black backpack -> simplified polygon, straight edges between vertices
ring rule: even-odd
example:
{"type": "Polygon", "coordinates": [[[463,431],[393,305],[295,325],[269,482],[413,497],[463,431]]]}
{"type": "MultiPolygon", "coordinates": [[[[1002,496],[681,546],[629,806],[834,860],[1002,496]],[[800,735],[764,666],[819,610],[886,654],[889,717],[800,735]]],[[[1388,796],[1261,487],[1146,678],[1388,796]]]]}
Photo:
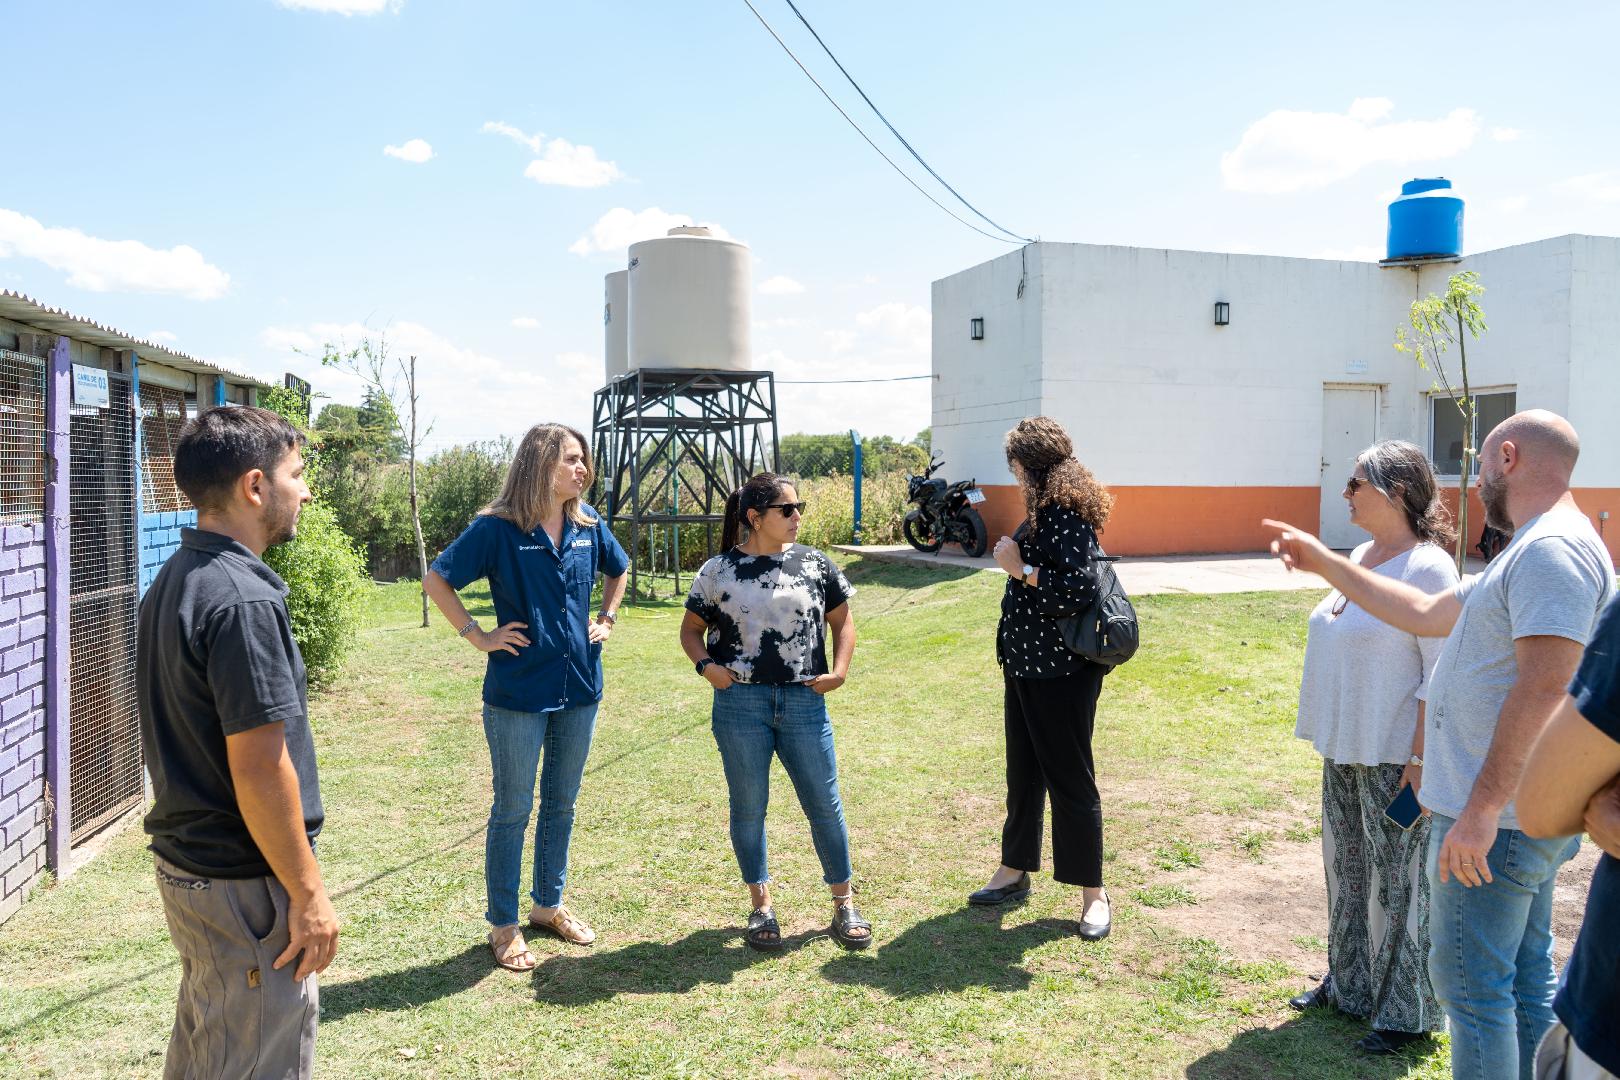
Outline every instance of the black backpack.
{"type": "Polygon", "coordinates": [[[1064,641],[1069,649],[1089,661],[1110,668],[1123,664],[1136,653],[1139,643],[1139,626],[1136,613],[1117,577],[1113,565],[1117,558],[1106,556],[1099,547],[1093,547],[1092,566],[1098,585],[1098,596],[1088,610],[1058,618],[1057,622],[1064,641]]]}

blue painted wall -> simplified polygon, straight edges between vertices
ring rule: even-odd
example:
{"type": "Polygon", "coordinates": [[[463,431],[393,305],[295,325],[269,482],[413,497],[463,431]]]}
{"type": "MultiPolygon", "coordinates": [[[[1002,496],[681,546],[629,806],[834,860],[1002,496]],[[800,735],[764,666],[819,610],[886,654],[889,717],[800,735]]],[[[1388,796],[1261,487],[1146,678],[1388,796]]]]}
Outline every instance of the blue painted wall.
{"type": "Polygon", "coordinates": [[[180,546],[180,528],[196,526],[196,510],[178,512],[142,513],[140,517],[140,554],[139,591],[143,595],[168,557],[180,546]]]}

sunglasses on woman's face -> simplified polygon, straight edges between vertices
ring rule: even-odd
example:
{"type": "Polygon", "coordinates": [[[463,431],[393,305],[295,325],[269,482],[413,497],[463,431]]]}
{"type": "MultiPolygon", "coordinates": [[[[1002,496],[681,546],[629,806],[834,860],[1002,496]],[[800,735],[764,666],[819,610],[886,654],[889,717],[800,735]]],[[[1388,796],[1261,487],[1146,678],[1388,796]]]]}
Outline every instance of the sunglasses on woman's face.
{"type": "Polygon", "coordinates": [[[807,507],[807,502],[802,501],[794,503],[777,503],[767,504],[763,509],[776,509],[780,510],[783,518],[791,518],[796,514],[803,515],[807,507]]]}
{"type": "Polygon", "coordinates": [[[1357,493],[1362,485],[1371,485],[1370,479],[1353,475],[1346,480],[1345,487],[1353,496],[1357,493]]]}

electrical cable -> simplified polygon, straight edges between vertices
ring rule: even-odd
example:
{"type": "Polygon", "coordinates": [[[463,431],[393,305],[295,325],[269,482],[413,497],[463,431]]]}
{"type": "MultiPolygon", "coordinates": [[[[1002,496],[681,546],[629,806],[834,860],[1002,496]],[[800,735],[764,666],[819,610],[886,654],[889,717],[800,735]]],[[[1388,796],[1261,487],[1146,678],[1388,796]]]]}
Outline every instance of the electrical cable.
{"type": "Polygon", "coordinates": [[[812,83],[839,113],[888,164],[927,199],[964,226],[990,239],[1006,243],[1024,243],[1024,239],[1009,240],[979,228],[955,213],[922,187],[881,149],[837,102],[798,58],[755,7],[751,0],[742,1],[812,83]]]}
{"type": "Polygon", "coordinates": [[[1026,244],[1034,242],[1032,238],[1022,236],[1000,225],[970,203],[931,166],[921,156],[887,118],[833,53],[796,5],[793,0],[785,0],[788,6],[855,90],[894,136],[920,165],[959,201],[981,219],[1014,240],[1026,244]]]}
{"type": "Polygon", "coordinates": [[[887,382],[938,379],[936,374],[882,378],[856,379],[806,380],[776,380],[776,385],[836,385],[870,383],[883,383],[887,382]]]}

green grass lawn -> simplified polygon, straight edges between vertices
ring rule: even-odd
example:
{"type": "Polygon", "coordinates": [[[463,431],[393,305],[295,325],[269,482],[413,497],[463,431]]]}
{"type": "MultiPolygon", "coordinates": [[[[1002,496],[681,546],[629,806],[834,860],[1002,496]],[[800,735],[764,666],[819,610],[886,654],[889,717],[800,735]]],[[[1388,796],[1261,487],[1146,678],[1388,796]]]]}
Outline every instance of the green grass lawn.
{"type": "MultiPolygon", "coordinates": [[[[868,953],[845,953],[825,933],[830,913],[806,826],[778,766],[769,831],[778,909],[790,948],[775,957],[746,950],[738,931],[748,908],[726,837],[726,791],[708,725],[709,692],[676,647],[680,607],[672,601],[627,608],[606,655],[607,692],[579,803],[567,900],[601,935],[591,950],[533,935],[541,966],[529,976],[494,969],[484,943],[482,841],[490,781],[478,705],[483,659],[440,621],[422,631],[411,585],[379,588],[359,652],[333,687],[312,702],[327,813],[320,858],[344,926],[338,957],[322,981],[321,1076],[639,1076],[1440,1077],[1446,1074],[1443,1040],[1422,1057],[1368,1060],[1352,1050],[1357,1026],[1326,1015],[1296,1016],[1285,1007],[1304,974],[1276,961],[1240,960],[1213,941],[1179,934],[1154,921],[1164,908],[1196,899],[1166,878],[1221,851],[1252,865],[1283,843],[1313,843],[1320,761],[1291,731],[1310,592],[1143,599],[1143,653],[1105,682],[1096,733],[1116,931],[1091,947],[1075,937],[1080,895],[1039,875],[1029,903],[1003,912],[966,909],[963,899],[996,866],[1002,811],[1001,679],[992,655],[1001,577],[850,561],[860,642],[851,683],[830,697],[861,904],[878,935],[868,953]]],[[[140,830],[128,830],[67,882],[40,890],[0,931],[0,1075],[155,1076],[161,1069],[178,975],[140,830]]],[[[471,592],[475,613],[490,614],[487,593],[471,592]]]]}

